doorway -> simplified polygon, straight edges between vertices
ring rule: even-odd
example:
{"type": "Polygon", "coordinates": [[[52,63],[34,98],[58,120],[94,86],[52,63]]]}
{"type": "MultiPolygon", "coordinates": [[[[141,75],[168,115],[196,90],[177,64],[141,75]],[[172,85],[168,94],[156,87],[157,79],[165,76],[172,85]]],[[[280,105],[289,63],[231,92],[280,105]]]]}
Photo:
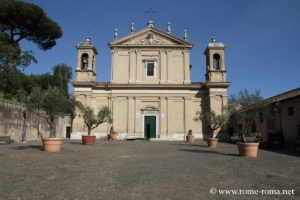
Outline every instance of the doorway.
{"type": "Polygon", "coordinates": [[[69,127],[66,127],[66,138],[69,138],[70,140],[71,134],[71,127],[67,126],[69,127]]]}
{"type": "Polygon", "coordinates": [[[144,135],[145,139],[156,138],[156,116],[145,116],[144,123],[144,135]]]}

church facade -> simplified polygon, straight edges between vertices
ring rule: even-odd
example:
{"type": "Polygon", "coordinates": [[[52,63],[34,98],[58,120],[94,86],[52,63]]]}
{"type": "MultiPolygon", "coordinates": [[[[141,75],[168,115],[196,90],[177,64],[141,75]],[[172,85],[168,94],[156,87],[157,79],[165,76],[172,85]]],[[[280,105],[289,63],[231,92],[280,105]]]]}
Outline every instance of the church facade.
{"type": "MultiPolygon", "coordinates": [[[[196,138],[202,138],[205,130],[201,122],[195,120],[196,112],[213,110],[220,114],[227,103],[227,89],[231,83],[226,80],[226,70],[224,60],[224,44],[217,42],[215,38],[209,43],[204,53],[206,57],[206,69],[205,82],[191,82],[190,73],[191,73],[190,54],[192,43],[188,42],[185,30],[183,40],[171,34],[171,29],[169,23],[166,32],[158,29],[154,26],[154,22],[150,20],[145,28],[136,32],[132,24],[130,34],[119,39],[116,32],[115,39],[108,44],[111,51],[111,82],[96,82],[96,60],[97,50],[89,38],[77,45],[78,54],[77,59],[76,78],[72,83],[74,87],[74,93],[76,100],[97,110],[103,105],[107,105],[113,113],[113,124],[102,124],[92,132],[99,138],[105,138],[112,126],[118,134],[119,139],[140,138],[159,140],[184,140],[186,133],[191,129],[196,138]]],[[[73,121],[71,139],[81,139],[82,135],[88,132],[80,113],[77,113],[73,121]]]]}

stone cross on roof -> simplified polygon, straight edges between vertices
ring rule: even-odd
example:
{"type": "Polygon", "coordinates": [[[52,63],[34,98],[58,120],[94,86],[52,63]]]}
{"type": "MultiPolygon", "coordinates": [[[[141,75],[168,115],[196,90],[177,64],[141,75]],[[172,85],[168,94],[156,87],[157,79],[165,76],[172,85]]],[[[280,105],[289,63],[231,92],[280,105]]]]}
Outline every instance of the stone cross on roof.
{"type": "Polygon", "coordinates": [[[153,15],[157,12],[151,8],[148,8],[150,9],[145,12],[148,14],[149,14],[149,20],[152,20],[153,15]]]}

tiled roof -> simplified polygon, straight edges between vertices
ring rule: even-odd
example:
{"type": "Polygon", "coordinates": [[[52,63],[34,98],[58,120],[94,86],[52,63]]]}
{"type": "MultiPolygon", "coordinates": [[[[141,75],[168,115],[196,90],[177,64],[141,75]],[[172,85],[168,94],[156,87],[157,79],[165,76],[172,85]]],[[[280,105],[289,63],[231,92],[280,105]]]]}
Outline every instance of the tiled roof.
{"type": "Polygon", "coordinates": [[[299,97],[300,97],[300,88],[296,88],[296,89],[291,90],[277,95],[269,98],[265,100],[268,101],[266,102],[273,103],[277,101],[284,101],[292,98],[299,97]]]}

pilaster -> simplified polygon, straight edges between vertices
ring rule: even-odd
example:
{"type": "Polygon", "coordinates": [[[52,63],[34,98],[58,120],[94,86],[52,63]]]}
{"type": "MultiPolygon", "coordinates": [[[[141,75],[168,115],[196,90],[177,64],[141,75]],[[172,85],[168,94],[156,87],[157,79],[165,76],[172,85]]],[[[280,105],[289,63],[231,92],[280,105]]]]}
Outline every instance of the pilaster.
{"type": "Polygon", "coordinates": [[[135,119],[136,121],[135,112],[135,101],[134,97],[128,97],[128,118],[127,116],[128,120],[128,128],[127,133],[130,134],[134,134],[135,130],[135,119]]]}
{"type": "Polygon", "coordinates": [[[167,101],[166,97],[160,97],[160,135],[167,135],[167,116],[168,118],[167,112],[168,114],[167,105],[167,101]]]}

